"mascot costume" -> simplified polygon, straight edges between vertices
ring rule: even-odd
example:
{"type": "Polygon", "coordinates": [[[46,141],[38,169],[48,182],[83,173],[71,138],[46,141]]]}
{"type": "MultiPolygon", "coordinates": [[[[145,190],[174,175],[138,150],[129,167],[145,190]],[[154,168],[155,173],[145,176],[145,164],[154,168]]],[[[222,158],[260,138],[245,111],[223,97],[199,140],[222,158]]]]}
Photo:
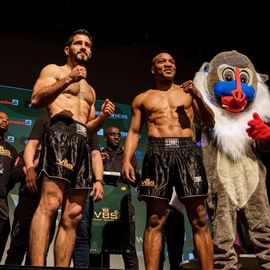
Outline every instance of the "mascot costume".
{"type": "Polygon", "coordinates": [[[211,130],[202,130],[202,144],[203,158],[209,184],[209,196],[207,200],[209,212],[213,227],[214,255],[214,269],[237,269],[238,256],[234,248],[234,244],[237,231],[237,216],[240,212],[246,218],[249,236],[254,248],[254,252],[262,269],[270,269],[270,211],[265,181],[266,175],[266,169],[261,161],[258,152],[259,148],[266,150],[270,148],[270,129],[264,122],[270,122],[270,92],[265,82],[269,77],[257,73],[252,63],[248,57],[236,51],[226,51],[218,54],[208,63],[204,63],[195,76],[194,83],[200,90],[205,101],[215,113],[215,127],[211,130]]]}

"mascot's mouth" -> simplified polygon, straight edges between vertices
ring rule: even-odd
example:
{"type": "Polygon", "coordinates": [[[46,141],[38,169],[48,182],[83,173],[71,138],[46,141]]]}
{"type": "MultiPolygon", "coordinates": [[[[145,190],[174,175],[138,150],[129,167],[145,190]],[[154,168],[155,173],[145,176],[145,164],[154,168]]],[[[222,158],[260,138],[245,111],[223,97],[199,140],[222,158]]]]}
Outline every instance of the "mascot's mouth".
{"type": "Polygon", "coordinates": [[[242,100],[236,99],[232,96],[223,96],[221,97],[220,97],[222,105],[223,108],[231,112],[235,112],[236,113],[244,111],[245,108],[248,103],[248,101],[244,98],[240,99],[242,100]]]}

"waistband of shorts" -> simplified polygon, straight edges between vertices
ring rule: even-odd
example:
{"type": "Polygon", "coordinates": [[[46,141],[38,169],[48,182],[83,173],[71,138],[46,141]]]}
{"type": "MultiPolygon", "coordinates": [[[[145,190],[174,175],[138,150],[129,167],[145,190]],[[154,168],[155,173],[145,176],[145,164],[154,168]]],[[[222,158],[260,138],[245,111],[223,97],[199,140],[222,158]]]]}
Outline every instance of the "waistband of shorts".
{"type": "Polygon", "coordinates": [[[148,139],[148,147],[155,148],[155,147],[170,148],[177,148],[189,146],[194,146],[195,142],[194,142],[193,138],[189,137],[151,137],[149,138],[148,139]]]}
{"type": "Polygon", "coordinates": [[[58,114],[54,116],[50,119],[50,121],[51,125],[55,124],[57,122],[63,122],[67,124],[74,124],[72,123],[80,125],[84,127],[86,127],[86,125],[81,123],[69,116],[64,114],[58,114]]]}

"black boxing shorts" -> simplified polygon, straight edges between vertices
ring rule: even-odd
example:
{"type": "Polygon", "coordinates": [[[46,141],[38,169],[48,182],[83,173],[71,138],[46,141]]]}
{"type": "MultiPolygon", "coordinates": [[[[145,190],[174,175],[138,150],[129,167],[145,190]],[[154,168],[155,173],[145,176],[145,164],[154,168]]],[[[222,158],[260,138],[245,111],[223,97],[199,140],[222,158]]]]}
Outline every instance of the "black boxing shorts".
{"type": "Polygon", "coordinates": [[[146,197],[150,197],[170,200],[172,195],[173,185],[175,187],[179,200],[190,197],[207,197],[208,189],[208,185],[205,171],[201,157],[197,152],[195,142],[190,138],[169,137],[167,138],[149,138],[148,148],[144,157],[142,171],[142,177],[138,189],[138,197],[140,200],[146,197]]]}
{"type": "Polygon", "coordinates": [[[79,189],[92,188],[93,184],[92,180],[91,157],[91,152],[87,137],[87,130],[86,126],[65,115],[57,115],[52,118],[50,127],[45,136],[44,144],[41,151],[41,159],[40,163],[41,167],[39,177],[43,174],[46,174],[49,178],[63,180],[67,182],[66,189],[71,188],[79,189]]]}

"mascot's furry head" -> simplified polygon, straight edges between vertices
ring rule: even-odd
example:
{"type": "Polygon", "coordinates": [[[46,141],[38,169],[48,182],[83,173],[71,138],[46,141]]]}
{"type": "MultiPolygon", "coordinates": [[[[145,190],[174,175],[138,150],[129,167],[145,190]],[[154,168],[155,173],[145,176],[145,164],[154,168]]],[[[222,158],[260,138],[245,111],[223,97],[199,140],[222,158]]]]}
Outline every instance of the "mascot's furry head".
{"type": "Polygon", "coordinates": [[[215,113],[215,120],[216,124],[212,134],[217,144],[224,153],[228,155],[231,159],[236,160],[240,159],[243,154],[247,152],[253,142],[248,136],[246,132],[248,121],[252,119],[253,112],[257,112],[261,116],[264,121],[270,122],[270,95],[268,87],[266,83],[268,76],[257,73],[252,63],[248,57],[234,50],[219,53],[212,59],[210,63],[204,63],[200,69],[196,74],[194,79],[194,83],[202,93],[206,102],[215,113]]]}

